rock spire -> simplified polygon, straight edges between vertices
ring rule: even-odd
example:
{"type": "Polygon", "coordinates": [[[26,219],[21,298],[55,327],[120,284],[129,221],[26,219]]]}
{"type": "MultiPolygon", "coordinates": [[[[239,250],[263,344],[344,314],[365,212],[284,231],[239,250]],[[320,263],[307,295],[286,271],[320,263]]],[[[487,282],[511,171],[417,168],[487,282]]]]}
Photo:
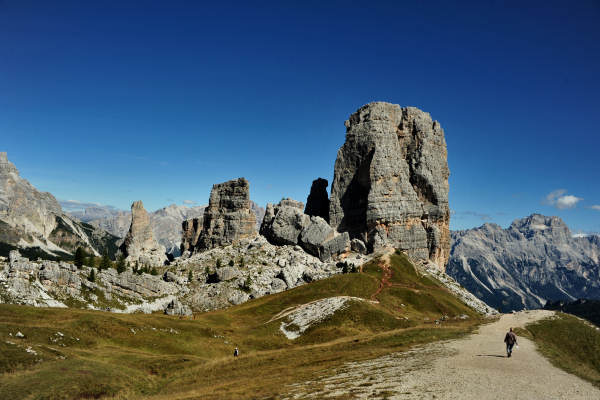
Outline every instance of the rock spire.
{"type": "Polygon", "coordinates": [[[164,246],[159,245],[154,237],[149,216],[143,205],[142,200],[133,202],[131,209],[131,224],[128,232],[120,248],[121,253],[126,257],[126,261],[131,262],[137,262],[146,265],[163,265],[167,259],[164,246]]]}
{"type": "Polygon", "coordinates": [[[363,240],[371,251],[390,246],[406,251],[412,257],[418,259],[431,259],[443,270],[448,259],[450,247],[448,191],[448,181],[449,173],[444,132],[439,123],[432,120],[429,114],[413,107],[405,107],[383,102],[374,102],[361,107],[346,122],[346,141],[339,150],[335,164],[329,211],[330,225],[341,232],[348,232],[352,239],[357,238],[363,240]]]}

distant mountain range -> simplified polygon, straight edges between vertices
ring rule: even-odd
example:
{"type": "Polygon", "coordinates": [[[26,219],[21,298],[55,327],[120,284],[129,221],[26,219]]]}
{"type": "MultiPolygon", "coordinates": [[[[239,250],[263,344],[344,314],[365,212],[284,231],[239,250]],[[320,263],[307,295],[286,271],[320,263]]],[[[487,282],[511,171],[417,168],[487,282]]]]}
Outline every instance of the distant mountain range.
{"type": "Polygon", "coordinates": [[[84,223],[64,213],[60,205],[52,194],[45,192],[40,192],[25,179],[21,177],[16,167],[8,160],[5,152],[0,152],[0,255],[7,256],[11,249],[19,249],[22,254],[30,258],[35,258],[39,257],[49,259],[70,258],[77,247],[84,247],[88,252],[98,255],[106,252],[113,256],[117,249],[116,243],[119,238],[89,224],[84,223]]]}
{"type": "Polygon", "coordinates": [[[534,214],[526,218],[515,220],[508,229],[504,229],[495,224],[485,224],[478,228],[452,232],[451,254],[446,272],[483,301],[504,312],[508,311],[543,307],[547,301],[573,301],[579,298],[600,299],[600,235],[573,236],[564,222],[559,218],[534,214]]]}

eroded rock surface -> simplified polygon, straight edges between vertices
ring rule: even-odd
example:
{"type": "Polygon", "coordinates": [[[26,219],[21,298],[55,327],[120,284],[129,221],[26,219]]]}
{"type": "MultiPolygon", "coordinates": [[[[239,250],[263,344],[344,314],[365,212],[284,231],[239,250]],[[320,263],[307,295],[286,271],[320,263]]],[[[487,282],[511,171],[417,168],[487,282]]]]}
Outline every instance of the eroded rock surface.
{"type": "Polygon", "coordinates": [[[334,170],[334,178],[331,190],[329,217],[331,226],[341,232],[348,232],[351,239],[361,239],[371,251],[390,246],[406,251],[413,259],[430,259],[443,269],[448,261],[450,246],[448,192],[448,176],[447,153],[444,133],[439,123],[432,120],[429,114],[413,107],[405,107],[383,102],[374,102],[361,107],[346,122],[346,141],[338,152],[334,170]]]}
{"type": "Polygon", "coordinates": [[[312,217],[302,212],[304,207],[303,203],[290,199],[284,199],[277,205],[268,204],[260,233],[275,245],[300,245],[306,252],[323,260],[327,260],[349,250],[350,246],[349,236],[347,232],[341,233],[336,232],[323,218],[316,216],[312,217]]]}
{"type": "Polygon", "coordinates": [[[144,265],[163,265],[167,260],[165,247],[158,244],[154,237],[148,214],[144,208],[142,201],[135,201],[131,207],[131,223],[130,228],[120,248],[120,250],[128,262],[133,263],[138,263],[144,265]]]}
{"type": "Polygon", "coordinates": [[[250,206],[250,185],[246,179],[240,178],[213,185],[208,206],[204,211],[202,228],[196,248],[201,251],[208,250],[216,247],[228,245],[240,239],[256,236],[256,217],[250,206]]]}

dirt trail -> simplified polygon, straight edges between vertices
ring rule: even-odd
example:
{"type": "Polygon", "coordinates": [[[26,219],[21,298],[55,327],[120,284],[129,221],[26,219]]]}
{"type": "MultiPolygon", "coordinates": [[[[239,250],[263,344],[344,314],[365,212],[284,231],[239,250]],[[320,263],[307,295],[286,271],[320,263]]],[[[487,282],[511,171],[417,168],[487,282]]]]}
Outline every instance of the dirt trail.
{"type": "Polygon", "coordinates": [[[462,399],[466,400],[493,399],[521,399],[525,400],[548,399],[600,399],[600,391],[590,384],[551,365],[535,348],[535,344],[524,338],[519,338],[519,349],[515,350],[512,358],[506,358],[503,338],[509,327],[521,327],[530,322],[552,316],[553,312],[539,310],[503,315],[498,321],[482,326],[477,333],[462,339],[435,343],[403,353],[396,353],[371,360],[346,364],[331,375],[318,380],[291,385],[285,398],[294,399],[312,398],[409,399],[462,399]]]}

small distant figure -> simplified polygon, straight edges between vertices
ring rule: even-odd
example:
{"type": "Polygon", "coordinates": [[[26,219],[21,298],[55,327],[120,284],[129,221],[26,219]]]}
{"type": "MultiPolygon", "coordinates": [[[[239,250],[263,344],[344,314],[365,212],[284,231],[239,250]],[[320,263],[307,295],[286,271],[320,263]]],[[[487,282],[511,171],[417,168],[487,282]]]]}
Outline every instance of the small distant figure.
{"type": "Polygon", "coordinates": [[[238,347],[235,347],[233,355],[235,356],[233,357],[238,357],[239,353],[238,347]]]}
{"type": "Polygon", "coordinates": [[[506,344],[507,357],[511,357],[512,351],[514,345],[517,344],[517,338],[511,327],[509,331],[510,332],[507,332],[505,336],[504,341],[506,344]]]}

